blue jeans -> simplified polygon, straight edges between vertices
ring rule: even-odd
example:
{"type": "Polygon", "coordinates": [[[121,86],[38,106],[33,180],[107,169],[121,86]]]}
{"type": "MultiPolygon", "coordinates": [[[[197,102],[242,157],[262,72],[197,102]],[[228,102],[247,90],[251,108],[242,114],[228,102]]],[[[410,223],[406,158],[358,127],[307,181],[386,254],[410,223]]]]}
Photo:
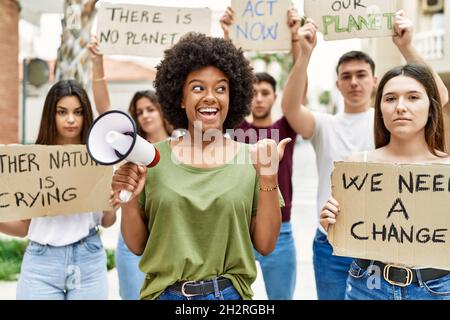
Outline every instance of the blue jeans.
{"type": "Polygon", "coordinates": [[[156,300],[243,300],[235,288],[231,285],[226,288],[220,291],[217,284],[217,279],[214,279],[216,291],[212,293],[205,295],[201,295],[190,297],[186,297],[179,292],[170,289],[166,289],[156,300]]]}
{"type": "Polygon", "coordinates": [[[329,243],[325,234],[318,229],[316,233],[313,245],[313,261],[316,285],[317,295],[319,300],[344,300],[345,296],[346,282],[350,265],[353,260],[352,258],[337,256],[332,255],[332,247],[329,243]]]}
{"type": "Polygon", "coordinates": [[[384,279],[382,270],[369,274],[368,270],[361,268],[353,261],[348,273],[347,286],[345,300],[450,300],[450,274],[440,278],[424,282],[419,279],[419,283],[413,283],[403,288],[389,283],[384,279]]]}
{"type": "Polygon", "coordinates": [[[265,284],[267,295],[270,300],[292,300],[295,288],[296,278],[296,251],[292,231],[292,227],[290,222],[284,222],[281,226],[280,233],[274,251],[266,256],[262,256],[255,250],[254,252],[256,260],[259,262],[261,267],[265,284]]]}
{"type": "Polygon", "coordinates": [[[16,294],[17,300],[104,300],[108,298],[108,290],[106,260],[106,254],[97,231],[93,229],[87,237],[75,243],[69,245],[58,247],[47,245],[42,245],[31,240],[27,247],[22,263],[16,294]]]}
{"type": "Polygon", "coordinates": [[[145,274],[140,270],[138,265],[141,257],[134,254],[129,250],[125,243],[121,232],[119,232],[119,238],[117,246],[116,255],[115,254],[119,283],[119,294],[123,300],[140,300],[140,291],[145,279],[145,274]]]}

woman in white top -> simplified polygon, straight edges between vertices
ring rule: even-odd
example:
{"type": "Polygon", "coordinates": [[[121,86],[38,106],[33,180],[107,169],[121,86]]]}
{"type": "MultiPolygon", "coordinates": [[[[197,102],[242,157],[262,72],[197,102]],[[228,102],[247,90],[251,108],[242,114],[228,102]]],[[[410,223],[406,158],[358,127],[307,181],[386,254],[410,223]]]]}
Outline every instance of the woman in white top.
{"type": "MultiPolygon", "coordinates": [[[[20,221],[0,223],[0,232],[22,237],[28,236],[30,241],[23,259],[17,290],[17,299],[49,300],[108,299],[106,259],[106,254],[98,233],[98,226],[109,227],[116,221],[115,211],[104,211],[102,212],[91,212],[62,216],[43,217],[20,221]]],[[[52,145],[85,144],[87,137],[88,131],[93,121],[93,114],[88,97],[84,89],[75,80],[63,80],[54,84],[48,93],[45,102],[36,144],[52,145]]]]}
{"type": "MultiPolygon", "coordinates": [[[[441,100],[448,100],[445,96],[441,98],[431,71],[425,65],[411,64],[402,67],[398,67],[388,71],[380,82],[376,96],[375,105],[375,118],[374,133],[376,150],[350,156],[349,161],[363,161],[395,163],[450,163],[450,158],[445,152],[445,141],[441,100]]],[[[367,283],[368,277],[372,276],[372,266],[378,266],[381,270],[385,270],[386,262],[357,259],[351,265],[347,282],[346,299],[352,300],[359,299],[380,299],[384,300],[399,299],[450,299],[450,271],[428,268],[421,266],[408,267],[391,265],[380,279],[380,288],[368,288],[367,283]]],[[[320,220],[325,230],[339,218],[339,203],[331,197],[321,211],[320,220]]]]}

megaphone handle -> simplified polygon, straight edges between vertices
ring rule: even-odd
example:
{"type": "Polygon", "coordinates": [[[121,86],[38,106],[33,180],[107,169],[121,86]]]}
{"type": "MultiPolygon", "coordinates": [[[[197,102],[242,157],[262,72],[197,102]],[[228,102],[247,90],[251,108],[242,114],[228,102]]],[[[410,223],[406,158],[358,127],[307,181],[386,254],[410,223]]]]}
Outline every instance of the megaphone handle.
{"type": "Polygon", "coordinates": [[[132,193],[130,191],[126,190],[121,190],[121,191],[119,195],[120,201],[123,203],[125,203],[129,201],[132,195],[132,193]]]}

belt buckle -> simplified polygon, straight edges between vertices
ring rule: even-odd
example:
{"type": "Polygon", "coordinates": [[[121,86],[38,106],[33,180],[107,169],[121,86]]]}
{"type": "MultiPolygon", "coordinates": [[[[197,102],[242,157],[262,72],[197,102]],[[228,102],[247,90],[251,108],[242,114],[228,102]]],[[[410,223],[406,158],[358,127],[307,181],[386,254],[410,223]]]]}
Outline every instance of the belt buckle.
{"type": "Polygon", "coordinates": [[[197,294],[187,294],[185,291],[185,285],[187,284],[194,283],[197,281],[187,281],[183,282],[183,283],[181,287],[181,291],[182,295],[186,297],[191,297],[199,295],[197,294]]]}
{"type": "Polygon", "coordinates": [[[412,283],[413,277],[413,273],[411,269],[406,267],[394,265],[392,264],[386,264],[384,268],[383,273],[384,279],[389,283],[400,287],[404,287],[408,286],[412,283]],[[406,271],[406,279],[405,277],[406,282],[402,283],[389,279],[389,271],[391,267],[393,267],[397,269],[402,269],[406,271]]]}

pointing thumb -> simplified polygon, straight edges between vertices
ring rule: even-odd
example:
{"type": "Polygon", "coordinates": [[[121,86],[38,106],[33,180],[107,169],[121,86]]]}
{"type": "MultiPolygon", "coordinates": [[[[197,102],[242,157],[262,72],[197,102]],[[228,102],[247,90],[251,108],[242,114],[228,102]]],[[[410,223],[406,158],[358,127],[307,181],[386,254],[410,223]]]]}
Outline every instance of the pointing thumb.
{"type": "Polygon", "coordinates": [[[292,140],[291,138],[286,138],[281,141],[280,142],[277,147],[278,152],[279,156],[279,161],[281,161],[283,157],[285,149],[285,148],[289,142],[293,141],[292,140]]]}

